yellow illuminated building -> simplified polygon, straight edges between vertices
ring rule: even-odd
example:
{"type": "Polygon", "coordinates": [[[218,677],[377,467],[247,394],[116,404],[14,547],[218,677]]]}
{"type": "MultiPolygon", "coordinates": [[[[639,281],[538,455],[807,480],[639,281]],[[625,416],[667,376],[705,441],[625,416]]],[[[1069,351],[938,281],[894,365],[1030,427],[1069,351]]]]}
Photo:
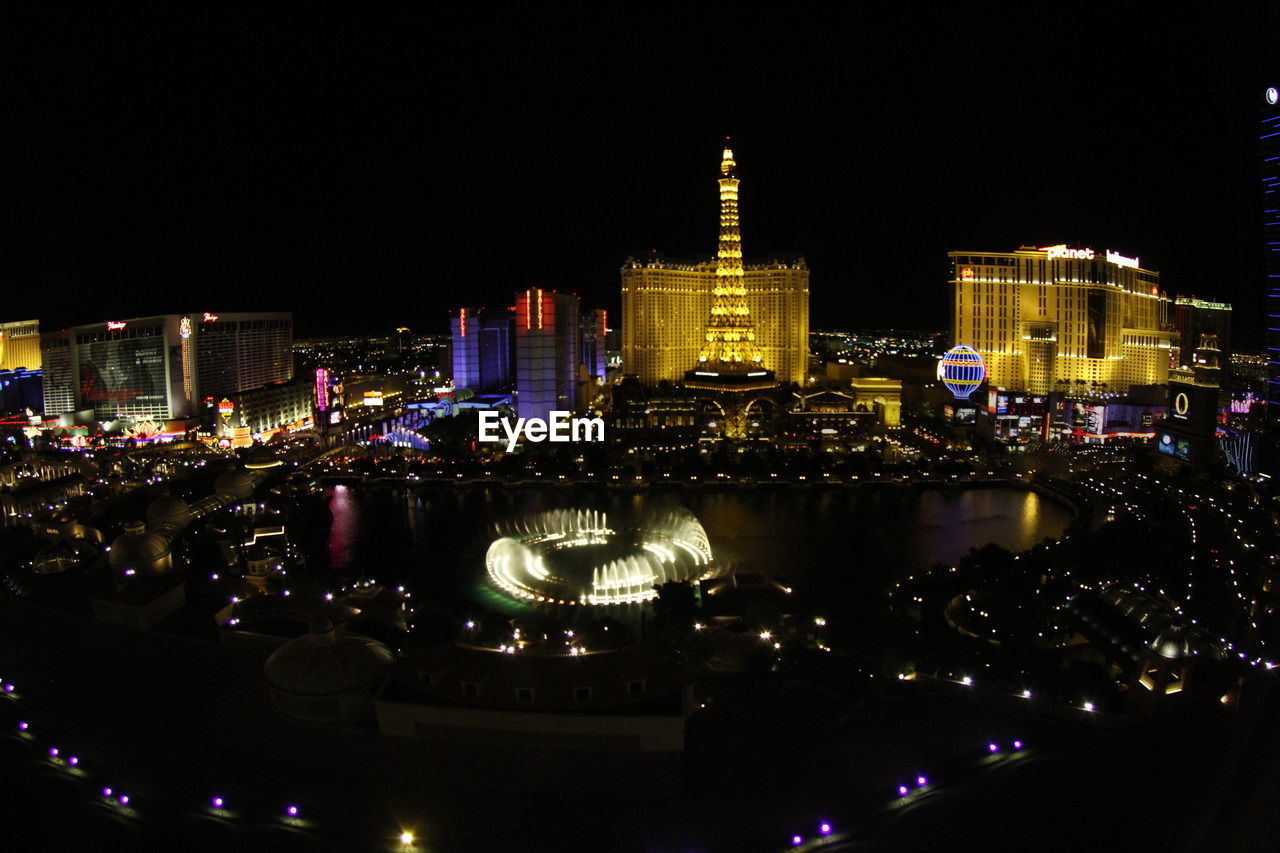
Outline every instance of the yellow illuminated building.
{"type": "Polygon", "coordinates": [[[645,262],[628,258],[621,272],[623,319],[622,351],[624,373],[637,375],[642,383],[650,386],[662,381],[683,381],[691,367],[717,365],[719,370],[766,370],[775,374],[777,382],[805,384],[808,356],[809,308],[809,271],[803,259],[751,264],[743,263],[739,224],[737,175],[732,151],[726,148],[721,162],[720,191],[721,208],[718,251],[715,261],[679,262],[659,258],[645,262]]]}
{"type": "Polygon", "coordinates": [[[35,370],[41,369],[42,365],[38,320],[29,320],[6,323],[0,323],[0,369],[5,371],[20,368],[35,370]]]}
{"type": "Polygon", "coordinates": [[[951,251],[951,331],[953,342],[973,347],[986,361],[988,385],[1037,394],[1072,391],[1087,393],[1122,393],[1132,385],[1167,384],[1172,333],[1168,320],[1169,300],[1160,294],[1158,273],[1141,267],[1138,260],[1109,250],[1077,249],[1061,245],[1043,248],[1026,246],[1009,253],[951,251]]]}

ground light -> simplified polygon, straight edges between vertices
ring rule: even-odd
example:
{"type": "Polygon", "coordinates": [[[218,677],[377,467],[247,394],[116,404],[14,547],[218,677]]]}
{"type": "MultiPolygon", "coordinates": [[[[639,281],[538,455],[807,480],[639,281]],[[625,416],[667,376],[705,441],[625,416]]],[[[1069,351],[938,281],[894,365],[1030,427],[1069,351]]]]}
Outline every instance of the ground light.
{"type": "Polygon", "coordinates": [[[988,749],[990,753],[995,753],[999,751],[999,747],[997,743],[992,742],[988,744],[988,749]]]}
{"type": "Polygon", "coordinates": [[[792,846],[800,846],[803,842],[803,838],[799,835],[793,835],[791,839],[792,846]]]}
{"type": "Polygon", "coordinates": [[[822,822],[819,827],[819,830],[822,835],[828,835],[831,833],[832,829],[831,825],[827,822],[822,822]]]}
{"type": "Polygon", "coordinates": [[[1012,745],[1015,750],[1018,750],[1022,748],[1023,744],[1020,740],[1015,740],[1012,745]]]}
{"type": "Polygon", "coordinates": [[[927,778],[922,775],[917,777],[917,785],[921,787],[925,786],[927,783],[927,778]]]}

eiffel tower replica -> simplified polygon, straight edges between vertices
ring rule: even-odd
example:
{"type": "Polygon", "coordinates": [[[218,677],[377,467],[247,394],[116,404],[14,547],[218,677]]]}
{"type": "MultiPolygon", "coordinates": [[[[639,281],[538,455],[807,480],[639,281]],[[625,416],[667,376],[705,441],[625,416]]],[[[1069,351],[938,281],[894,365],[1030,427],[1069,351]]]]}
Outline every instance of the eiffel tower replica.
{"type": "Polygon", "coordinates": [[[737,176],[734,156],[727,138],[721,161],[720,193],[720,229],[712,307],[705,331],[704,344],[695,367],[685,372],[684,387],[706,393],[716,400],[724,410],[724,435],[731,440],[746,437],[746,410],[753,392],[770,391],[778,386],[774,372],[765,368],[760,352],[755,342],[755,332],[746,298],[738,200],[740,180],[737,176]]]}

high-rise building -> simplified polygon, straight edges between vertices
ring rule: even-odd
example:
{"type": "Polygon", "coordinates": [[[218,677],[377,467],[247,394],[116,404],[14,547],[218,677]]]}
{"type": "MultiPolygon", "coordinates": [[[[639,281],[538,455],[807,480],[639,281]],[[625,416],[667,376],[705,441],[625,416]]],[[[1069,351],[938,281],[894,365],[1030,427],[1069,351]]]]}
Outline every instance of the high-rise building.
{"type": "Polygon", "coordinates": [[[292,314],[288,312],[236,313],[191,315],[180,319],[184,364],[186,357],[186,341],[191,341],[196,367],[189,397],[197,403],[221,398],[275,383],[291,381],[293,377],[292,340],[292,314]]]}
{"type": "Polygon", "coordinates": [[[20,368],[33,371],[41,368],[40,334],[37,320],[17,321],[19,322],[0,323],[0,371],[16,370],[20,368]]]}
{"type": "Polygon", "coordinates": [[[1280,89],[1278,84],[1265,89],[1260,110],[1259,143],[1265,255],[1264,265],[1266,304],[1265,342],[1269,362],[1268,397],[1269,409],[1273,418],[1280,419],[1280,89]]]}
{"type": "Polygon", "coordinates": [[[1194,351],[1200,344],[1202,335],[1213,335],[1216,340],[1220,363],[1225,374],[1229,368],[1231,352],[1231,305],[1188,297],[1180,296],[1174,299],[1173,323],[1175,334],[1175,344],[1178,348],[1177,364],[1181,366],[1190,365],[1194,351]]]}
{"type": "Polygon", "coordinates": [[[804,259],[743,263],[737,207],[739,182],[731,152],[726,148],[727,158],[722,158],[720,243],[715,261],[675,261],[656,256],[646,262],[629,257],[622,269],[622,341],[623,373],[636,375],[645,386],[664,381],[682,381],[690,366],[698,363],[710,343],[740,334],[724,324],[750,317],[751,340],[746,342],[760,358],[759,366],[775,374],[778,381],[804,384],[807,377],[809,318],[809,271],[804,259]],[[724,298],[733,298],[736,310],[746,310],[744,315],[714,315],[718,325],[709,330],[708,321],[724,298]]]}
{"type": "Polygon", "coordinates": [[[67,330],[41,335],[45,413],[49,415],[91,410],[95,420],[159,421],[196,415],[224,399],[249,390],[292,380],[292,319],[290,313],[216,314],[197,315],[172,314],[77,326],[67,330]]]}
{"type": "Polygon", "coordinates": [[[954,343],[968,345],[983,355],[989,385],[1038,394],[1055,392],[1108,393],[1126,392],[1132,385],[1167,383],[1172,333],[1167,315],[1168,301],[1159,291],[1159,273],[1141,267],[1137,258],[1060,245],[1044,248],[1025,246],[1012,253],[951,251],[951,332],[954,343]]]}
{"type": "Polygon", "coordinates": [[[460,308],[451,314],[451,358],[454,385],[458,388],[467,388],[477,392],[488,392],[509,389],[512,383],[512,353],[514,342],[514,327],[513,318],[509,310],[495,311],[472,308],[460,308]]]}
{"type": "Polygon", "coordinates": [[[579,299],[575,295],[536,288],[517,292],[515,309],[517,417],[548,419],[551,411],[575,411],[582,405],[579,396],[580,334],[579,299]]]}

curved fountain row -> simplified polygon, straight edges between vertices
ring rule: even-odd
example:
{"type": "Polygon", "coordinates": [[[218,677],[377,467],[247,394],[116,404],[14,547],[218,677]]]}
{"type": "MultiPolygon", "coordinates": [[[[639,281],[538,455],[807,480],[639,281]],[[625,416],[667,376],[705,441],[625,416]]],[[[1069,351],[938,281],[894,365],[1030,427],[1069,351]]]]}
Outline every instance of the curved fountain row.
{"type": "Polygon", "coordinates": [[[498,530],[498,536],[486,552],[486,566],[491,582],[498,588],[519,599],[554,604],[603,606],[644,602],[657,597],[656,586],[671,581],[690,581],[713,576],[712,553],[706,532],[694,516],[684,509],[652,517],[628,533],[632,546],[629,552],[590,567],[589,578],[584,568],[573,570],[560,564],[556,555],[572,548],[615,543],[622,534],[610,527],[606,513],[590,510],[554,510],[518,518],[498,530]]]}

